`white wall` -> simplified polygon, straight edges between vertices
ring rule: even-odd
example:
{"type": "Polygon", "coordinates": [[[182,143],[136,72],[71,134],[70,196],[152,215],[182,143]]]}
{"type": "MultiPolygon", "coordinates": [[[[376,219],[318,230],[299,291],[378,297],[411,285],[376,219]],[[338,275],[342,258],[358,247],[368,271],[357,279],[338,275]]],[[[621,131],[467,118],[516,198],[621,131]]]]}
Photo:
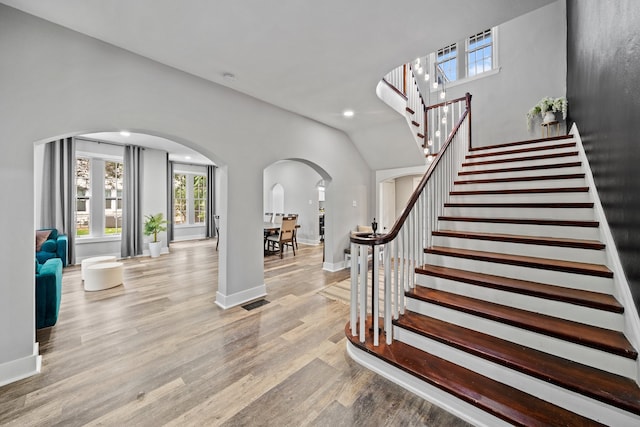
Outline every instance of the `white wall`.
{"type": "MultiPolygon", "coordinates": [[[[20,209],[5,209],[0,224],[0,233],[13,244],[0,247],[0,267],[4,273],[0,288],[0,383],[33,373],[37,367],[35,343],[33,254],[34,200],[34,143],[71,135],[124,129],[165,137],[195,149],[219,164],[221,232],[219,277],[210,277],[212,293],[217,288],[216,302],[223,307],[233,306],[265,294],[262,245],[263,169],[276,161],[289,158],[306,159],[321,167],[332,179],[326,202],[326,269],[339,268],[352,224],[367,221],[371,176],[371,171],[347,136],[342,132],[239,93],[9,8],[0,4],[0,56],[11,60],[0,61],[0,144],[3,154],[0,158],[0,181],[22,183],[0,188],[0,202],[4,206],[20,206],[20,209]]],[[[165,181],[165,159],[158,154],[156,162],[145,170],[145,180],[165,181]]],[[[145,213],[166,211],[166,198],[145,195],[145,213]]]]}
{"type": "MultiPolygon", "coordinates": [[[[165,151],[150,149],[146,148],[143,152],[143,176],[142,180],[143,184],[142,195],[142,213],[143,217],[162,213],[164,218],[168,218],[170,214],[167,210],[167,162],[166,158],[167,154],[165,151]]],[[[162,240],[161,253],[168,252],[168,246],[167,231],[158,234],[158,240],[162,240]]],[[[148,242],[153,240],[153,236],[144,236],[144,254],[149,256],[148,242]]]]}
{"type": "MultiPolygon", "coordinates": [[[[498,35],[498,50],[500,71],[496,74],[476,79],[447,88],[447,99],[453,99],[464,96],[467,91],[472,94],[472,130],[473,146],[481,146],[541,137],[538,125],[529,133],[526,123],[526,113],[542,98],[546,96],[557,97],[566,95],[566,6],[564,0],[558,1],[500,25],[498,35]]],[[[426,85],[422,79],[418,79],[424,94],[426,85]]],[[[438,102],[431,96],[432,104],[438,102]]]]}
{"type": "Polygon", "coordinates": [[[276,212],[271,202],[271,190],[275,184],[281,184],[284,190],[284,213],[297,213],[299,227],[297,237],[299,243],[310,243],[315,244],[319,243],[319,204],[317,184],[322,177],[308,165],[294,161],[281,161],[267,167],[264,171],[264,212],[276,212]]]}

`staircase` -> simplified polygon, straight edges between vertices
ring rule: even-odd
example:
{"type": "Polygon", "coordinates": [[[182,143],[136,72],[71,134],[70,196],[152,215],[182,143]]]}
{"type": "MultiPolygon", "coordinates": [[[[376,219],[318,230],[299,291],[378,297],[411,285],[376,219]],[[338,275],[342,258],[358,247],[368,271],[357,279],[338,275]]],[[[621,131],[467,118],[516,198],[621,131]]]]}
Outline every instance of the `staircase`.
{"type": "Polygon", "coordinates": [[[570,135],[472,149],[466,156],[431,235],[429,247],[424,248],[423,263],[415,267],[415,285],[405,288],[405,312],[393,320],[393,339],[375,346],[371,334],[362,343],[346,325],[351,354],[389,377],[422,394],[478,424],[553,425],[640,425],[640,390],[637,385],[638,353],[625,336],[624,308],[614,297],[614,274],[607,266],[607,249],[600,239],[600,232],[589,187],[574,138],[570,135]]]}

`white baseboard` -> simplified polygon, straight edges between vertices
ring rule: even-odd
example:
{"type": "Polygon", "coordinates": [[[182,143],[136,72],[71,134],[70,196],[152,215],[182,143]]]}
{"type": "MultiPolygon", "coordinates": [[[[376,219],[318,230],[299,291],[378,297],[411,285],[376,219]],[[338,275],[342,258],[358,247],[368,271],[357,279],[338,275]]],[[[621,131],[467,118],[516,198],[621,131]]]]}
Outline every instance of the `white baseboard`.
{"type": "Polygon", "coordinates": [[[39,346],[38,343],[34,343],[33,354],[25,357],[0,364],[0,387],[40,373],[42,357],[38,354],[39,350],[39,346]]]}
{"type": "Polygon", "coordinates": [[[323,270],[331,272],[336,272],[345,269],[345,264],[344,260],[336,263],[323,262],[323,270]]]}
{"type": "Polygon", "coordinates": [[[235,294],[229,295],[224,295],[218,291],[216,294],[216,304],[225,310],[242,304],[256,299],[261,298],[267,295],[266,289],[266,285],[262,284],[264,285],[259,286],[239,292],[235,294]]]}

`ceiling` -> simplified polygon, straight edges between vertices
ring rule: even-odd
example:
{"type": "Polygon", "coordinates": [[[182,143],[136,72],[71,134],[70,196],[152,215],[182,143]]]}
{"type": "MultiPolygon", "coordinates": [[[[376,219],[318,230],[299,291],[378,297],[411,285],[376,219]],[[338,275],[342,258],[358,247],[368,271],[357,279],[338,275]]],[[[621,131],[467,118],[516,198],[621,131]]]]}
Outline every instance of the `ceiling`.
{"type": "Polygon", "coordinates": [[[364,148],[354,135],[397,119],[397,115],[376,97],[375,88],[381,77],[394,67],[450,43],[550,3],[556,0],[399,0],[392,1],[372,0],[242,0],[224,1],[198,0],[49,0],[0,0],[2,3],[197,76],[234,89],[285,109],[344,131],[350,135],[362,153],[364,148]],[[341,115],[345,109],[355,110],[355,116],[347,119],[341,115]],[[234,74],[234,79],[223,78],[225,73],[234,74]]]}

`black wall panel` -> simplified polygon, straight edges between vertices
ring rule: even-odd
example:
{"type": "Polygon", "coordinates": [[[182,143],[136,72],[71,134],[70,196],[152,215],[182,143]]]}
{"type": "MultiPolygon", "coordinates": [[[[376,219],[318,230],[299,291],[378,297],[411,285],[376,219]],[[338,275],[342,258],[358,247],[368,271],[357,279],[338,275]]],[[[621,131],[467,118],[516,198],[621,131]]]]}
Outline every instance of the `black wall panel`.
{"type": "Polygon", "coordinates": [[[625,272],[629,280],[636,307],[640,309],[640,2],[636,0],[567,0],[567,96],[569,103],[569,122],[575,122],[581,134],[599,194],[619,252],[625,272]]]}

